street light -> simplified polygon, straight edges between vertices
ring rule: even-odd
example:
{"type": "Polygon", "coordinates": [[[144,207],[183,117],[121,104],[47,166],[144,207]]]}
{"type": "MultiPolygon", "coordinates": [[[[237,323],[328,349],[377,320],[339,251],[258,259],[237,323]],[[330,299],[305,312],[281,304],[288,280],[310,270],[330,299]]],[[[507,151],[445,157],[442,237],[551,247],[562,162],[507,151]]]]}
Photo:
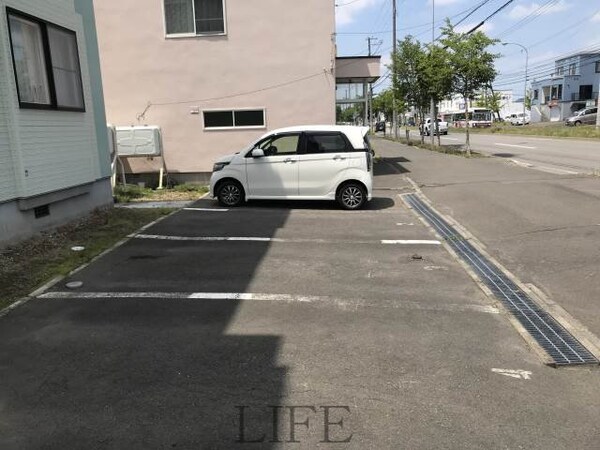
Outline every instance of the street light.
{"type": "Polygon", "coordinates": [[[527,96],[527,87],[528,65],[528,60],[529,56],[528,53],[528,49],[524,46],[520,44],[512,42],[506,42],[502,43],[503,46],[510,45],[514,45],[518,46],[522,48],[526,55],[525,70],[524,95],[523,100],[523,126],[525,126],[526,114],[526,105],[525,100],[527,96]]]}

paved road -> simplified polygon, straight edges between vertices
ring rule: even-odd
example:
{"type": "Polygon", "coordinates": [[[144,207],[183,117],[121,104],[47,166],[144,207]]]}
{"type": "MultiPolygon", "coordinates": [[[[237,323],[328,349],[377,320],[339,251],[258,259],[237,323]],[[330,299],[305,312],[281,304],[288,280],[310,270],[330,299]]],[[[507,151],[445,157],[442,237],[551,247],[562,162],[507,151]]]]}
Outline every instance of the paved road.
{"type": "MultiPolygon", "coordinates": [[[[600,140],[580,140],[508,135],[471,133],[471,148],[484,154],[516,161],[526,166],[531,166],[535,169],[555,174],[600,173],[600,140]]],[[[450,135],[440,137],[444,145],[456,145],[465,143],[465,134],[461,132],[454,132],[450,131],[450,135]]],[[[418,133],[412,133],[413,138],[418,139],[418,133]]]]}
{"type": "Polygon", "coordinates": [[[403,146],[389,141],[378,140],[375,144],[378,152],[384,156],[401,155],[406,160],[402,165],[407,175],[422,187],[423,191],[441,211],[455,218],[482,241],[494,255],[525,282],[535,284],[594,332],[600,336],[600,241],[600,178],[591,176],[550,174],[518,166],[502,159],[490,158],[467,159],[403,146]]]}
{"type": "Polygon", "coordinates": [[[557,448],[593,448],[600,437],[600,379],[595,369],[557,370],[544,366],[502,313],[440,245],[416,243],[436,238],[397,197],[412,188],[403,175],[415,168],[395,146],[387,159],[376,164],[376,198],[364,212],[344,212],[327,203],[253,203],[243,208],[226,211],[207,199],[158,223],[70,278],[84,282],[81,289],[68,292],[63,283],[0,319],[0,447],[4,449],[165,449],[298,448],[302,449],[557,448]],[[241,439],[260,443],[235,443],[241,439]]]}

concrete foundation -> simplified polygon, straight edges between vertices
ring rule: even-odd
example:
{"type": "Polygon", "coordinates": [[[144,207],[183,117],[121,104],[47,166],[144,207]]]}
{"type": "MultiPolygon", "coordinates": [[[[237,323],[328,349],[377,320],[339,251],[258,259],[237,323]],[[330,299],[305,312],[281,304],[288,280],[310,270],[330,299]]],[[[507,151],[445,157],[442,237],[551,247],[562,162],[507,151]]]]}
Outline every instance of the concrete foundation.
{"type": "Polygon", "coordinates": [[[82,217],[99,208],[113,207],[113,202],[110,179],[109,178],[94,181],[83,189],[79,186],[61,191],[59,196],[55,193],[47,194],[47,198],[35,197],[36,201],[31,203],[29,199],[16,199],[0,204],[0,247],[15,243],[43,231],[50,230],[82,217]],[[35,208],[44,208],[47,206],[49,214],[36,218],[35,208]],[[28,209],[23,209],[23,205],[29,203],[33,206],[28,209]],[[68,195],[70,190],[73,195],[68,195]]]}

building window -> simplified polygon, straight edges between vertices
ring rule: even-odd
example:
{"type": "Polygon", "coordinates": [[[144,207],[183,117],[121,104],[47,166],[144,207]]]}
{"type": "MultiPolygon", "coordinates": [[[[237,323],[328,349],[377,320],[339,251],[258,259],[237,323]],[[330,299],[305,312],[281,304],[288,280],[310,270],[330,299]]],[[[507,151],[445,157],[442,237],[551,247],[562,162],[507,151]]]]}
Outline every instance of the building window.
{"type": "Polygon", "coordinates": [[[533,92],[533,99],[536,100],[538,99],[538,92],[539,92],[536,88],[533,92]]]}
{"type": "Polygon", "coordinates": [[[167,36],[188,35],[200,35],[225,34],[224,4],[224,0],[164,0],[165,22],[167,36]]]}
{"type": "Polygon", "coordinates": [[[203,111],[204,123],[204,128],[207,129],[244,128],[265,128],[265,111],[261,109],[255,110],[229,110],[207,111],[203,111]]]}
{"type": "Polygon", "coordinates": [[[13,10],[8,10],[8,18],[12,55],[20,108],[53,109],[75,111],[85,111],[81,73],[76,34],[74,32],[13,10]]]}
{"type": "Polygon", "coordinates": [[[569,65],[569,75],[576,75],[576,71],[577,67],[576,63],[573,63],[569,65]]]}
{"type": "Polygon", "coordinates": [[[597,61],[595,64],[595,71],[596,73],[600,73],[600,61],[597,61]]]}

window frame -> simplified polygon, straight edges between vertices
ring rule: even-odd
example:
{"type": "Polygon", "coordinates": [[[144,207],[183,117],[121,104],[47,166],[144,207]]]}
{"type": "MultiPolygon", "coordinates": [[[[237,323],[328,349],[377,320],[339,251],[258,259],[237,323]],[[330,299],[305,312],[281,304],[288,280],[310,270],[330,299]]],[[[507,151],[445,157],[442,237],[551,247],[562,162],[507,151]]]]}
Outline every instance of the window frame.
{"type": "Polygon", "coordinates": [[[266,129],[267,125],[267,112],[266,108],[262,107],[256,107],[254,108],[224,108],[206,109],[202,110],[202,114],[203,128],[204,131],[216,131],[239,130],[245,130],[266,129]],[[263,117],[263,125],[237,126],[235,124],[235,113],[240,111],[262,111],[263,117]],[[209,112],[231,112],[233,120],[233,126],[229,126],[207,127],[205,121],[205,113],[209,112]]]}
{"type": "Polygon", "coordinates": [[[83,82],[79,49],[79,43],[77,37],[77,32],[54,23],[6,6],[6,20],[9,39],[10,50],[18,101],[20,109],[51,110],[56,111],[79,112],[86,112],[85,101],[85,92],[83,82]],[[27,102],[21,100],[21,93],[19,87],[19,76],[16,65],[12,35],[10,20],[10,16],[21,18],[38,24],[40,28],[42,41],[44,68],[47,77],[50,102],[49,104],[35,103],[27,102]],[[82,107],[70,107],[58,105],[56,88],[53,69],[51,51],[48,33],[48,26],[58,29],[73,35],[77,54],[77,66],[79,78],[79,86],[81,90],[82,107]]]}
{"type": "Polygon", "coordinates": [[[600,73],[600,60],[595,62],[595,73],[600,73]]]}
{"type": "MultiPolygon", "coordinates": [[[[227,26],[227,19],[226,0],[222,0],[223,16],[223,32],[183,33],[177,33],[167,34],[167,22],[166,15],[165,0],[161,0],[164,31],[164,35],[165,39],[179,39],[208,37],[215,36],[226,36],[228,31],[227,26]]],[[[196,21],[195,4],[194,0],[189,0],[192,4],[194,30],[196,30],[196,21]]]]}

